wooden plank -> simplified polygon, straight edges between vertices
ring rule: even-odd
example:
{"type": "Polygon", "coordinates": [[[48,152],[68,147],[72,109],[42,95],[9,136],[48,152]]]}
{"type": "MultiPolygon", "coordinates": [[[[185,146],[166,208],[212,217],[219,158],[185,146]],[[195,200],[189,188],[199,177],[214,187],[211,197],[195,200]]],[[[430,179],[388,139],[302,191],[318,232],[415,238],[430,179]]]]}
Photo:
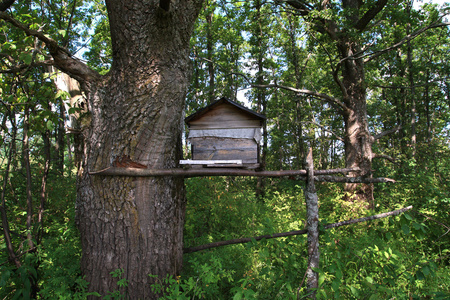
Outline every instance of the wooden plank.
{"type": "Polygon", "coordinates": [[[244,139],[230,139],[222,138],[209,137],[205,138],[193,138],[190,140],[193,147],[192,156],[193,160],[242,160],[242,163],[249,163],[251,164],[258,163],[258,146],[254,140],[244,139]]]}
{"type": "Polygon", "coordinates": [[[216,160],[230,160],[241,159],[243,164],[244,163],[257,163],[257,155],[252,152],[238,151],[228,151],[223,150],[219,151],[213,151],[195,152],[193,155],[193,159],[196,160],[209,160],[207,159],[216,160]]]}
{"type": "Polygon", "coordinates": [[[257,150],[257,144],[255,140],[249,139],[236,139],[228,138],[206,137],[200,138],[190,138],[190,142],[195,148],[200,149],[234,149],[257,150]]]}
{"type": "Polygon", "coordinates": [[[195,129],[206,129],[219,128],[217,129],[224,128],[260,128],[261,126],[260,121],[258,120],[199,120],[194,123],[191,123],[190,128],[195,129]]]}

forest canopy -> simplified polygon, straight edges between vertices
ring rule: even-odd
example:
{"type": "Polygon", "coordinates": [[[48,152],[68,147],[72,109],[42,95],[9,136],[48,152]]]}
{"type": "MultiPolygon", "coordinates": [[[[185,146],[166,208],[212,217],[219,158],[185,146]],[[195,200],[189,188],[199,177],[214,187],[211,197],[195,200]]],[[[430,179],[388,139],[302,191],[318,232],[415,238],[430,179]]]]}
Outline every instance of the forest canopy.
{"type": "Polygon", "coordinates": [[[142,11],[119,1],[5,1],[0,2],[0,91],[0,182],[1,186],[0,289],[1,299],[126,299],[136,297],[159,297],[163,299],[300,299],[313,296],[322,299],[447,299],[450,295],[450,64],[449,5],[403,1],[220,1],[149,1],[142,11]],[[224,96],[266,116],[259,153],[263,170],[303,170],[309,147],[316,170],[351,169],[340,177],[368,179],[366,183],[316,182],[319,210],[319,238],[320,266],[313,270],[318,276],[318,288],[312,292],[306,285],[308,254],[306,234],[269,239],[259,237],[306,229],[305,181],[295,176],[276,178],[241,176],[207,176],[191,178],[141,179],[93,175],[95,171],[113,166],[116,162],[153,169],[179,168],[179,159],[192,157],[183,119],[224,96]],[[411,207],[408,211],[396,216],[335,228],[325,225],[411,207]],[[110,260],[88,263],[95,254],[89,247],[124,248],[110,260]],[[140,236],[162,236],[164,231],[153,230],[154,220],[175,238],[159,248],[140,236]],[[235,239],[247,242],[188,253],[195,246],[235,239]],[[99,283],[85,275],[102,264],[99,283]],[[375,178],[389,178],[396,183],[367,183],[375,178]],[[123,253],[129,253],[127,264],[120,260],[123,253]],[[163,226],[176,218],[175,227],[163,226]],[[150,206],[162,209],[143,213],[150,206]],[[142,214],[151,221],[141,224],[142,214]],[[155,265],[139,262],[158,261],[155,265]]]}

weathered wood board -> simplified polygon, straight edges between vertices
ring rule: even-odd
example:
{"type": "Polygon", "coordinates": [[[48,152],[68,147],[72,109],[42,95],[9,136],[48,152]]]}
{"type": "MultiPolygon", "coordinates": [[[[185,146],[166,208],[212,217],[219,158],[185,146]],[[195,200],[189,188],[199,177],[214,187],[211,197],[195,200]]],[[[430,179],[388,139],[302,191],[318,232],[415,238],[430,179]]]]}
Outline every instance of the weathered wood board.
{"type": "Polygon", "coordinates": [[[254,140],[246,139],[229,139],[210,137],[206,137],[202,138],[192,138],[190,141],[193,148],[193,160],[242,160],[242,164],[253,164],[258,162],[258,146],[254,140]]]}

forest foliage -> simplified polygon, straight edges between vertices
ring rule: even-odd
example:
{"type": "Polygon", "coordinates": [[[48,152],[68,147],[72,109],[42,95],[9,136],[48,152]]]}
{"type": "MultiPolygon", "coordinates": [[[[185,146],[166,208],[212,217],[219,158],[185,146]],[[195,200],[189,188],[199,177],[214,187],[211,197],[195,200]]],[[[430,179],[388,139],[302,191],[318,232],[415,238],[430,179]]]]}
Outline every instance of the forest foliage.
{"type": "MultiPolygon", "coordinates": [[[[336,183],[316,183],[320,206],[320,223],[325,224],[372,215],[412,205],[413,209],[402,215],[330,230],[321,229],[318,299],[448,299],[450,295],[450,173],[450,34],[448,26],[430,28],[413,39],[405,41],[405,37],[436,22],[444,21],[448,8],[425,3],[420,9],[404,1],[397,1],[384,9],[369,31],[348,33],[367,47],[365,69],[368,128],[377,139],[373,144],[373,176],[393,178],[396,182],[374,185],[374,204],[369,208],[362,202],[349,202],[343,185],[336,183]]],[[[0,240],[0,299],[85,299],[88,284],[80,274],[81,248],[75,218],[77,159],[76,147],[77,129],[72,127],[70,115],[82,114],[82,105],[71,103],[69,94],[55,86],[57,74],[51,65],[48,53],[40,41],[1,21],[0,121],[2,129],[0,139],[2,234],[0,240]]],[[[345,167],[343,120],[336,107],[313,95],[291,91],[302,89],[339,97],[341,92],[334,77],[340,62],[332,41],[314,27],[314,17],[328,17],[344,28],[347,12],[337,4],[327,11],[315,11],[316,16],[301,19],[296,11],[278,1],[208,1],[197,22],[191,41],[192,78],[186,99],[186,116],[223,96],[236,100],[267,116],[262,155],[266,170],[303,169],[306,145],[312,146],[316,170],[345,167]]],[[[301,299],[306,297],[305,274],[307,263],[306,236],[299,236],[257,241],[184,254],[184,272],[177,277],[158,278],[151,288],[166,299],[301,299]]],[[[303,229],[305,224],[304,182],[293,179],[263,179],[236,177],[186,178],[187,199],[184,245],[188,247],[219,241],[303,229]]],[[[35,30],[42,30],[102,74],[107,72],[112,62],[106,10],[102,1],[54,1],[48,2],[31,1],[16,3],[9,9],[15,18],[35,30]]],[[[118,279],[106,299],[126,298],[126,274],[119,268],[110,275],[118,279]]],[[[190,156],[187,143],[184,148],[185,156],[190,156]]]]}

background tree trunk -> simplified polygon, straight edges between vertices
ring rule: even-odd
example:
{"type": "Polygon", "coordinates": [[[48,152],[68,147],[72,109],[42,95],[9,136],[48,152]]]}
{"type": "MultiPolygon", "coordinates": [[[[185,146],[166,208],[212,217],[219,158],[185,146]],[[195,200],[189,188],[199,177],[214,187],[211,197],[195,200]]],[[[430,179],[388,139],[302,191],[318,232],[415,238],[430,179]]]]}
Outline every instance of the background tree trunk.
{"type": "Polygon", "coordinates": [[[82,119],[85,148],[85,155],[80,173],[77,202],[77,218],[82,240],[82,270],[90,284],[89,289],[104,295],[109,291],[116,289],[117,278],[113,278],[109,273],[119,268],[124,270],[124,276],[128,281],[127,295],[131,299],[146,299],[157,298],[151,293],[149,273],[163,278],[168,274],[178,274],[182,266],[182,236],[184,223],[185,193],[183,179],[171,177],[157,178],[140,178],[89,176],[88,171],[103,168],[119,162],[132,161],[153,168],[175,168],[181,156],[182,116],[190,71],[189,64],[189,41],[193,25],[201,5],[201,1],[172,1],[168,12],[159,8],[157,1],[150,2],[106,1],[110,22],[114,62],[110,73],[101,80],[89,83],[85,87],[88,91],[88,115],[82,119]]]}
{"type": "MultiPolygon", "coordinates": [[[[345,168],[360,168],[361,172],[359,175],[367,177],[372,177],[371,171],[372,169],[372,137],[368,128],[366,97],[364,78],[364,67],[362,59],[348,59],[344,64],[342,74],[343,80],[343,85],[348,96],[343,99],[348,109],[344,112],[345,130],[345,136],[344,140],[345,146],[345,168]]],[[[352,201],[357,200],[364,201],[371,205],[373,204],[373,185],[359,184],[347,184],[345,190],[352,194],[349,199],[352,201]]],[[[345,42],[341,49],[344,58],[359,52],[359,49],[351,45],[355,43],[345,42]]],[[[355,174],[348,174],[351,176],[359,176],[356,172],[355,174]]]]}

